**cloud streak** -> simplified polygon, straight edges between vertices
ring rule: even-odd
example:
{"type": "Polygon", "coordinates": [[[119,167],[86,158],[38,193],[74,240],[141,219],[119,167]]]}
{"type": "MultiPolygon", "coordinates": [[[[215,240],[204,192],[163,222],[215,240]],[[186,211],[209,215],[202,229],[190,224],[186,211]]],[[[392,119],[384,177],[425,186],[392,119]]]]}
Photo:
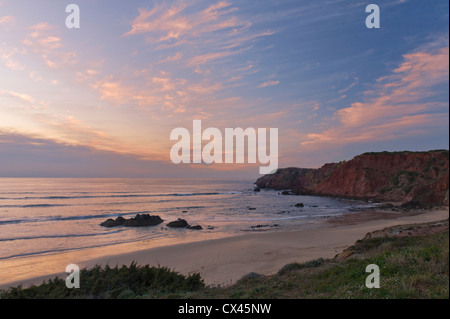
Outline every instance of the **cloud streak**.
{"type": "Polygon", "coordinates": [[[278,81],[269,81],[265,82],[260,85],[259,84],[259,88],[264,88],[272,86],[275,86],[279,84],[281,82],[277,80],[278,81]]]}
{"type": "Polygon", "coordinates": [[[170,6],[163,4],[156,4],[151,10],[141,9],[138,10],[139,14],[131,23],[131,30],[123,35],[128,36],[142,34],[149,34],[147,40],[152,43],[188,40],[200,36],[204,34],[226,29],[237,28],[243,27],[247,24],[240,21],[234,16],[229,15],[237,9],[232,7],[230,2],[221,1],[213,4],[203,10],[192,13],[187,12],[190,7],[184,2],[179,1],[170,6]]]}
{"type": "Polygon", "coordinates": [[[10,15],[6,16],[1,16],[0,19],[0,26],[5,25],[10,25],[14,23],[15,21],[15,17],[10,15]]]}
{"type": "Polygon", "coordinates": [[[2,62],[5,67],[11,70],[16,71],[24,70],[25,68],[17,59],[17,55],[22,55],[26,52],[25,51],[18,48],[4,46],[3,48],[0,48],[0,62],[2,62]]]}
{"type": "Polygon", "coordinates": [[[75,64],[76,62],[76,54],[73,52],[62,50],[64,46],[60,37],[53,34],[54,27],[46,22],[42,22],[28,28],[32,31],[28,34],[27,38],[23,40],[23,44],[30,48],[35,54],[39,55],[47,66],[53,69],[75,64]]]}
{"type": "Polygon", "coordinates": [[[19,93],[11,91],[6,90],[4,91],[0,91],[0,95],[8,96],[11,97],[16,98],[24,102],[30,103],[34,103],[34,100],[30,95],[22,93],[19,93]]]}

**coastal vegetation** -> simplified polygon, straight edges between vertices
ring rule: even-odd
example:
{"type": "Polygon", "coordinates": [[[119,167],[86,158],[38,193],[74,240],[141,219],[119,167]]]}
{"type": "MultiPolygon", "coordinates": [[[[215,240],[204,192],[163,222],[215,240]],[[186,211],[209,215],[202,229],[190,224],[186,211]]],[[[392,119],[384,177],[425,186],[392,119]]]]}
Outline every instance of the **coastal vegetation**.
{"type": "MultiPolygon", "coordinates": [[[[357,241],[354,245],[330,260],[318,259],[303,263],[294,263],[286,265],[276,274],[271,276],[259,276],[255,274],[245,277],[232,286],[203,289],[187,296],[195,298],[290,299],[348,298],[355,299],[383,299],[430,298],[434,299],[449,298],[449,237],[448,220],[443,224],[428,226],[425,234],[409,236],[407,232],[412,233],[416,230],[423,231],[419,225],[401,227],[405,232],[406,236],[392,236],[384,234],[380,237],[368,238],[357,241]],[[370,289],[365,286],[365,281],[368,275],[365,271],[368,264],[377,264],[380,269],[381,289],[370,289]]],[[[397,227],[392,229],[395,234],[402,230],[397,227]]]]}
{"type": "Polygon", "coordinates": [[[198,290],[204,287],[204,283],[199,274],[194,274],[187,276],[182,275],[165,267],[159,267],[139,266],[133,262],[130,266],[114,267],[106,266],[104,267],[96,266],[91,269],[82,269],[80,272],[80,289],[67,289],[65,280],[57,277],[43,282],[41,285],[24,288],[21,286],[11,288],[5,291],[0,292],[0,299],[83,299],[87,298],[92,299],[120,299],[149,297],[156,298],[162,296],[169,296],[173,293],[189,292],[198,290]]]}

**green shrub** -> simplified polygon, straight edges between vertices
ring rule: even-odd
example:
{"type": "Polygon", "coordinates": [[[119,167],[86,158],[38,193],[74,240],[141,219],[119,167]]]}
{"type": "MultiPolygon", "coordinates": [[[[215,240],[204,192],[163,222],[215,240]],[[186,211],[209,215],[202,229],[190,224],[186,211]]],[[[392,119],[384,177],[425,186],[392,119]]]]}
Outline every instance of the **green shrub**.
{"type": "Polygon", "coordinates": [[[5,299],[11,298],[44,299],[89,298],[135,298],[141,296],[157,297],[162,294],[195,291],[204,287],[204,283],[199,274],[194,274],[189,276],[185,276],[164,267],[151,267],[147,265],[142,267],[133,262],[130,266],[114,267],[107,266],[103,268],[97,265],[91,269],[82,269],[80,272],[80,289],[68,289],[65,283],[65,279],[56,278],[52,280],[48,280],[39,286],[34,286],[27,288],[22,288],[22,286],[15,287],[0,292],[0,298],[5,299]]]}

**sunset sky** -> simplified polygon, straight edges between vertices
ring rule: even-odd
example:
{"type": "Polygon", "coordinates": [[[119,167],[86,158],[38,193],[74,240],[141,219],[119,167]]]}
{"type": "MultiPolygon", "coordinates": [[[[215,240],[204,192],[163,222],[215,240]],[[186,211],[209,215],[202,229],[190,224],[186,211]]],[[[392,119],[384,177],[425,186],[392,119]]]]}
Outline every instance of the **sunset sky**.
{"type": "Polygon", "coordinates": [[[279,128],[279,167],[318,167],[328,162],[347,160],[358,154],[370,151],[384,151],[449,149],[449,9],[447,1],[395,0],[365,1],[309,1],[305,0],[211,1],[75,0],[71,1],[43,0],[0,0],[0,177],[259,177],[257,165],[176,165],[170,162],[170,132],[179,126],[192,130],[192,120],[202,120],[203,128],[279,128]],[[365,7],[371,3],[379,4],[381,12],[381,29],[367,29],[365,7]],[[77,4],[81,11],[81,29],[67,29],[65,7],[71,3],[77,4]]]}

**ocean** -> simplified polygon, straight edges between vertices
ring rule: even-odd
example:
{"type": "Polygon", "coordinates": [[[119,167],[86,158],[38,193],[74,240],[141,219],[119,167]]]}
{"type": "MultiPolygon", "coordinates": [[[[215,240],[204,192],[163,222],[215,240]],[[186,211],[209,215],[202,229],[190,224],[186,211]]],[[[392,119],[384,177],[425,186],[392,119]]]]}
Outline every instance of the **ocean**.
{"type": "Polygon", "coordinates": [[[284,231],[312,227],[323,220],[371,206],[361,201],[309,196],[282,196],[279,191],[265,190],[254,192],[253,181],[243,180],[231,181],[176,179],[126,179],[0,178],[0,283],[10,280],[14,273],[21,274],[28,271],[17,269],[30,265],[37,260],[52,260],[69,252],[75,252],[78,257],[92,257],[93,248],[97,257],[161,246],[265,231],[284,231]],[[103,221],[120,216],[127,218],[134,217],[138,214],[158,215],[165,221],[160,225],[140,228],[122,227],[107,228],[100,226],[103,221]],[[175,229],[166,227],[167,223],[179,218],[185,219],[189,224],[202,226],[203,230],[175,229]],[[301,208],[295,207],[300,201],[305,205],[301,208]]]}

